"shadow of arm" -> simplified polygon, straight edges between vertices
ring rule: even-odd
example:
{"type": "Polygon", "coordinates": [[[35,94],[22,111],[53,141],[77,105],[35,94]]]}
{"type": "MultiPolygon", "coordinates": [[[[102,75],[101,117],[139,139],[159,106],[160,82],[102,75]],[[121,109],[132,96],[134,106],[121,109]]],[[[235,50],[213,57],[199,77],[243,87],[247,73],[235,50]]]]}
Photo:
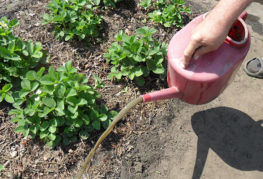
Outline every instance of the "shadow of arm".
{"type": "Polygon", "coordinates": [[[204,168],[208,153],[209,147],[209,145],[202,139],[198,138],[197,149],[197,153],[196,158],[195,165],[193,173],[192,179],[199,179],[201,176],[204,168]]]}

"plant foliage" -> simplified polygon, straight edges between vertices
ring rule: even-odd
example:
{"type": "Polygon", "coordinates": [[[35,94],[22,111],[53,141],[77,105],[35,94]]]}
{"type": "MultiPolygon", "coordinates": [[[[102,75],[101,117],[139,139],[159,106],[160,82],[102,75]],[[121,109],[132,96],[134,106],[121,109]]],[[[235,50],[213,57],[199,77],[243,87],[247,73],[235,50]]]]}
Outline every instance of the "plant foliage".
{"type": "Polygon", "coordinates": [[[169,27],[174,26],[182,28],[183,26],[183,21],[181,13],[182,14],[187,13],[191,13],[190,9],[189,7],[185,7],[185,1],[183,0],[157,0],[153,2],[151,1],[153,0],[142,0],[140,4],[142,6],[145,8],[151,7],[152,3],[156,10],[148,14],[148,15],[152,21],[159,23],[165,26],[165,27],[169,27]]]}
{"type": "Polygon", "coordinates": [[[97,8],[100,1],[96,0],[51,0],[47,7],[51,13],[47,14],[44,14],[43,19],[43,24],[51,24],[55,25],[54,30],[55,37],[59,39],[63,39],[67,41],[77,36],[79,40],[89,40],[89,38],[97,37],[102,18],[94,12],[97,8]]]}
{"type": "Polygon", "coordinates": [[[115,78],[119,80],[124,76],[126,76],[131,80],[135,80],[140,86],[144,85],[145,81],[145,77],[149,76],[150,72],[157,74],[164,74],[163,62],[166,55],[167,48],[167,44],[163,43],[160,43],[155,39],[151,36],[157,31],[155,29],[147,27],[144,27],[137,29],[136,34],[130,36],[126,34],[122,31],[116,34],[115,38],[116,42],[114,42],[108,50],[108,52],[103,56],[107,58],[107,62],[111,62],[113,66],[111,69],[111,73],[109,74],[109,78],[115,78]]]}
{"type": "MultiPolygon", "coordinates": [[[[100,97],[100,93],[96,92],[95,88],[87,84],[88,80],[83,74],[79,74],[76,69],[72,67],[70,60],[63,66],[56,70],[52,67],[49,68],[47,74],[43,74],[45,70],[43,66],[38,72],[34,71],[27,72],[26,77],[21,83],[22,89],[14,94],[15,101],[13,105],[15,108],[8,113],[13,116],[11,122],[17,123],[17,127],[14,132],[20,132],[25,136],[38,137],[45,142],[52,148],[61,142],[65,145],[76,142],[78,138],[87,139],[92,131],[101,129],[102,127],[107,128],[115,112],[113,111],[109,111],[105,105],[97,103],[100,97]]],[[[97,82],[96,86],[101,88],[101,84],[97,82]]]]}
{"type": "Polygon", "coordinates": [[[21,80],[25,75],[27,71],[36,67],[40,62],[43,63],[47,62],[49,57],[47,52],[42,50],[42,45],[39,43],[34,43],[31,41],[24,41],[17,37],[13,33],[13,28],[18,25],[18,20],[9,20],[5,17],[0,18],[0,72],[1,70],[0,79],[0,83],[10,83],[4,86],[0,92],[1,94],[1,101],[4,99],[9,102],[13,101],[9,97],[9,91],[12,86],[12,83],[16,85],[16,81],[21,80]]]}
{"type": "Polygon", "coordinates": [[[109,7],[109,6],[114,7],[117,5],[115,4],[121,0],[94,0],[98,6],[102,1],[104,5],[104,6],[109,7]]]}

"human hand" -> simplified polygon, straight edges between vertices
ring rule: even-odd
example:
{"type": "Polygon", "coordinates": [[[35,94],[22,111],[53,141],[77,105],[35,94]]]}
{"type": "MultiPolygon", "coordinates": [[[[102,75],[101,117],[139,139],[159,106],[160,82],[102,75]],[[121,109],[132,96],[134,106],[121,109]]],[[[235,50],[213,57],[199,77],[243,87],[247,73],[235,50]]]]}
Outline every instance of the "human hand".
{"type": "Polygon", "coordinates": [[[192,33],[190,41],[187,47],[184,52],[184,56],[182,60],[182,64],[185,69],[188,65],[191,59],[197,59],[201,56],[209,52],[216,50],[224,41],[227,35],[230,28],[229,26],[230,25],[225,23],[223,17],[215,14],[208,14],[206,18],[198,25],[192,33]]]}

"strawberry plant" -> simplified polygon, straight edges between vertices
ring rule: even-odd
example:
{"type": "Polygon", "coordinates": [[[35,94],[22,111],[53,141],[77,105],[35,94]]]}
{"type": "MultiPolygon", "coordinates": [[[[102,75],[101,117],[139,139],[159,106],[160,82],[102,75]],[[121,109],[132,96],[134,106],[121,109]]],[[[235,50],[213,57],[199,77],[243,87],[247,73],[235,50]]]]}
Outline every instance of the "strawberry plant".
{"type": "Polygon", "coordinates": [[[160,43],[155,39],[151,36],[157,31],[155,29],[146,27],[141,28],[137,29],[136,34],[130,36],[126,34],[122,31],[116,34],[115,38],[116,42],[113,43],[104,56],[107,60],[107,62],[111,62],[113,66],[109,75],[109,78],[115,78],[119,80],[124,76],[127,76],[131,80],[135,80],[138,85],[142,86],[145,82],[144,78],[150,75],[150,71],[156,74],[164,74],[163,60],[166,55],[167,48],[167,44],[163,43],[160,43]]]}
{"type": "Polygon", "coordinates": [[[43,19],[43,24],[54,24],[54,33],[55,37],[59,39],[63,39],[67,41],[77,36],[79,40],[89,40],[89,38],[98,37],[99,26],[102,20],[101,16],[94,13],[97,8],[99,1],[89,0],[52,0],[47,7],[50,12],[49,14],[44,14],[43,19]]]}
{"type": "MultiPolygon", "coordinates": [[[[152,21],[159,23],[167,27],[175,26],[181,28],[183,27],[183,21],[181,13],[182,14],[187,13],[191,13],[190,9],[189,7],[185,7],[185,1],[183,0],[157,0],[153,2],[153,6],[157,9],[152,12],[148,14],[148,15],[152,21]]],[[[142,0],[140,4],[142,6],[147,9],[150,5],[151,7],[152,2],[151,0],[142,0]]]]}
{"type": "MultiPolygon", "coordinates": [[[[98,103],[100,95],[95,88],[87,84],[88,80],[83,74],[79,74],[76,69],[71,66],[71,60],[56,70],[52,67],[49,68],[47,73],[43,74],[45,70],[43,66],[38,72],[34,71],[28,71],[25,77],[21,83],[22,89],[14,94],[15,101],[13,105],[15,108],[8,113],[13,116],[11,122],[17,123],[17,127],[14,132],[20,132],[25,136],[38,137],[45,142],[52,148],[61,142],[66,145],[76,141],[79,137],[83,139],[87,139],[92,131],[101,129],[102,127],[107,128],[115,112],[113,111],[109,111],[105,105],[98,103]]],[[[101,84],[98,83],[95,85],[100,88],[101,84]]]]}
{"type": "Polygon", "coordinates": [[[13,87],[12,86],[11,84],[5,84],[0,91],[0,102],[2,102],[4,100],[9,103],[14,103],[14,99],[13,99],[11,90],[9,90],[13,87]]]}
{"type": "MultiPolygon", "coordinates": [[[[15,81],[23,78],[28,70],[35,68],[40,62],[43,63],[47,62],[49,57],[45,50],[44,52],[40,43],[34,43],[31,41],[24,41],[17,37],[13,35],[13,28],[18,25],[18,20],[11,20],[9,21],[6,17],[2,17],[0,20],[0,65],[1,74],[0,75],[0,83],[4,82],[13,83],[16,85],[15,81]]],[[[3,93],[3,91],[6,88],[5,85],[1,91],[2,97],[8,93],[3,93]]],[[[9,102],[8,98],[4,98],[9,102]]],[[[9,84],[8,90],[10,86],[9,84]]]]}
{"type": "Polygon", "coordinates": [[[121,0],[94,0],[95,4],[99,5],[99,4],[103,2],[104,6],[109,7],[109,6],[114,7],[117,5],[115,4],[121,0]]]}

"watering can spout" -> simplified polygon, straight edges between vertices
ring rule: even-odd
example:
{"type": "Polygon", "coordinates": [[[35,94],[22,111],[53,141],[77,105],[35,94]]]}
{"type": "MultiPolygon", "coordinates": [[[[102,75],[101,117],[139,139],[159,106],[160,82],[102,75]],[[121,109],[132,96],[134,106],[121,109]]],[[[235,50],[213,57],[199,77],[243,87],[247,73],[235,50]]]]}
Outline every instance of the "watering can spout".
{"type": "Polygon", "coordinates": [[[181,94],[177,87],[169,87],[171,88],[164,89],[159,91],[148,93],[144,95],[142,95],[143,99],[143,102],[147,102],[161,100],[175,98],[179,98],[181,94]]]}

